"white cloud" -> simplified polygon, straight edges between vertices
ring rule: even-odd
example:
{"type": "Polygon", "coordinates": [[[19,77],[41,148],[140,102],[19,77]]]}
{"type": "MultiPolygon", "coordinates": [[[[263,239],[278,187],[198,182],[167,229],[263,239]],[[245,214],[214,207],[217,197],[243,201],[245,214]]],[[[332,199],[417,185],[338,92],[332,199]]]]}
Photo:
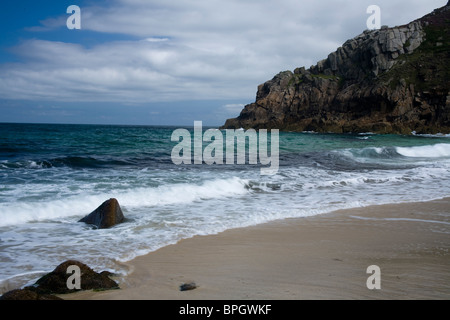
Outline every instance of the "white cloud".
{"type": "MultiPolygon", "coordinates": [[[[302,66],[309,66],[324,58],[349,38],[355,36],[364,30],[367,17],[366,10],[371,1],[255,0],[207,0],[180,0],[173,2],[158,0],[118,0],[109,2],[109,7],[82,7],[82,29],[104,33],[119,33],[138,38],[136,40],[107,42],[86,48],[82,45],[54,41],[26,40],[14,49],[23,62],[0,65],[0,95],[6,99],[14,99],[59,101],[143,103],[157,101],[218,99],[243,101],[255,97],[257,85],[271,78],[280,71],[302,66]]],[[[397,1],[379,0],[377,4],[382,8],[382,24],[392,25],[405,23],[445,4],[447,0],[423,1],[397,1]]],[[[34,31],[43,31],[59,27],[62,23],[61,17],[44,20],[40,27],[35,27],[34,31]]],[[[236,104],[223,107],[230,112],[236,111],[242,105],[236,104]]]]}
{"type": "Polygon", "coordinates": [[[152,38],[148,38],[144,39],[144,41],[153,42],[162,42],[169,41],[169,38],[164,38],[150,37],[152,38]]]}
{"type": "Polygon", "coordinates": [[[38,26],[28,27],[24,29],[31,32],[41,32],[50,31],[61,27],[66,26],[66,19],[68,19],[64,16],[60,16],[56,18],[50,18],[40,21],[40,25],[38,26]]]}
{"type": "Polygon", "coordinates": [[[5,65],[0,68],[0,94],[7,99],[41,99],[61,101],[100,101],[123,102],[145,102],[179,100],[224,99],[246,96],[254,86],[251,74],[246,72],[241,63],[229,62],[226,56],[197,50],[178,44],[172,44],[168,41],[161,42],[133,41],[107,43],[88,49],[79,45],[39,40],[28,40],[15,49],[28,62],[5,65]],[[236,83],[248,82],[247,87],[235,88],[236,83]]]}

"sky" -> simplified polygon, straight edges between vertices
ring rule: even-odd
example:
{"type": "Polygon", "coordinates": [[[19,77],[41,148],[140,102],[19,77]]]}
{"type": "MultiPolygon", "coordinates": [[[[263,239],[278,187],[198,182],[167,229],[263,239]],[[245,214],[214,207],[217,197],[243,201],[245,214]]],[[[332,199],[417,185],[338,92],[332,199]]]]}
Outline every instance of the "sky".
{"type": "Polygon", "coordinates": [[[221,126],[226,119],[238,116],[245,105],[254,102],[258,85],[271,79],[279,72],[304,66],[308,68],[329,55],[347,40],[361,34],[367,27],[369,5],[378,5],[381,10],[381,24],[392,27],[410,22],[446,4],[447,0],[196,0],[38,0],[2,0],[0,6],[0,122],[159,125],[192,126],[194,121],[203,121],[204,125],[221,126]],[[80,8],[80,29],[69,29],[66,22],[74,17],[67,9],[73,4],[80,8]]]}

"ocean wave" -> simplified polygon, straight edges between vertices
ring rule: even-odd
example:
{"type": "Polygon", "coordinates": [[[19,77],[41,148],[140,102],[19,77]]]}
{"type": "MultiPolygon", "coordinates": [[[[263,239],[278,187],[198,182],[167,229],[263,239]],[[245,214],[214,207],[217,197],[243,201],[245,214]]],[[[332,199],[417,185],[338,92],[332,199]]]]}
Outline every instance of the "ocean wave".
{"type": "Polygon", "coordinates": [[[44,168],[44,164],[43,163],[38,161],[38,162],[30,160],[11,161],[9,160],[4,160],[0,161],[0,169],[40,169],[44,168]]]}
{"type": "Polygon", "coordinates": [[[413,130],[412,135],[421,137],[438,138],[450,138],[450,134],[436,133],[438,134],[418,134],[414,131],[413,130]]]}
{"type": "Polygon", "coordinates": [[[410,147],[395,147],[397,153],[403,156],[413,158],[433,158],[450,157],[450,144],[437,144],[433,145],[418,146],[410,147]]]}
{"type": "Polygon", "coordinates": [[[403,161],[408,160],[408,164],[415,164],[413,163],[421,164],[417,161],[424,159],[433,159],[437,160],[440,158],[447,159],[450,155],[450,144],[440,143],[442,144],[406,147],[370,147],[358,149],[347,149],[335,151],[336,154],[360,163],[376,163],[379,165],[386,165],[407,164],[403,161]]]}
{"type": "Polygon", "coordinates": [[[124,193],[120,197],[123,205],[132,208],[136,207],[140,208],[144,206],[148,207],[184,203],[191,203],[197,201],[212,199],[223,198],[239,195],[243,195],[249,193],[248,181],[237,177],[226,179],[207,180],[200,184],[183,183],[179,184],[165,185],[155,188],[140,188],[124,193]]]}
{"type": "Polygon", "coordinates": [[[208,180],[200,184],[184,183],[168,185],[164,185],[152,188],[138,188],[120,192],[112,191],[107,194],[90,195],[88,194],[80,194],[75,197],[62,200],[54,200],[43,202],[28,202],[0,203],[0,210],[2,216],[0,226],[6,226],[32,222],[64,219],[70,217],[77,216],[81,217],[91,212],[104,201],[110,198],[117,198],[119,202],[124,210],[131,210],[138,208],[169,205],[176,204],[188,204],[197,201],[212,199],[218,199],[247,194],[251,191],[248,186],[248,181],[236,177],[226,179],[208,180]]]}
{"type": "Polygon", "coordinates": [[[344,150],[341,152],[348,156],[352,157],[361,158],[384,159],[391,159],[397,157],[398,155],[394,147],[367,147],[369,148],[357,149],[352,149],[344,150]]]}
{"type": "Polygon", "coordinates": [[[90,169],[107,168],[123,166],[133,166],[138,162],[147,163],[145,162],[153,163],[155,159],[135,159],[129,158],[123,159],[107,158],[103,158],[91,156],[66,156],[68,157],[63,157],[41,160],[17,160],[19,161],[4,160],[0,162],[0,169],[41,169],[60,168],[83,169],[90,169]]]}

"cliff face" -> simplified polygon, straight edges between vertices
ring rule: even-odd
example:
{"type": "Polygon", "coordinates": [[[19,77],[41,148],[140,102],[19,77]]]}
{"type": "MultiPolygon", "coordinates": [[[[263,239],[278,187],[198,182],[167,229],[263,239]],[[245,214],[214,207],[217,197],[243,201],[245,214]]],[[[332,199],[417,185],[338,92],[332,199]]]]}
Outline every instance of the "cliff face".
{"type": "Polygon", "coordinates": [[[407,25],[391,28],[383,27],[379,30],[366,31],[362,34],[348,41],[325,59],[308,69],[298,68],[294,72],[288,71],[281,72],[271,80],[259,86],[255,102],[246,106],[237,118],[227,120],[223,128],[274,128],[293,131],[341,132],[367,132],[408,134],[414,131],[421,133],[450,133],[450,0],[447,5],[407,25]]]}

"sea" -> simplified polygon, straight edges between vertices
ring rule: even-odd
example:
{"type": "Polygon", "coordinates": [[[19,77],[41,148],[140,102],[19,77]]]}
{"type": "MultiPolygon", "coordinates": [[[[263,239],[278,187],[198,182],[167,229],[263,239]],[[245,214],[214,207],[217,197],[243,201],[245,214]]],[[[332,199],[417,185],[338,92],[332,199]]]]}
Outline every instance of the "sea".
{"type": "MultiPolygon", "coordinates": [[[[340,209],[363,207],[373,205],[427,201],[450,197],[450,135],[385,135],[369,133],[349,134],[279,132],[279,169],[274,175],[262,175],[259,164],[175,164],[171,153],[178,142],[172,139],[173,132],[181,127],[156,126],[22,124],[0,124],[0,294],[12,285],[28,285],[66,260],[75,259],[87,264],[97,271],[107,270],[125,276],[129,271],[124,262],[187,238],[199,235],[217,234],[228,229],[246,227],[281,219],[309,217],[328,213],[340,209]],[[111,197],[117,199],[126,218],[125,222],[108,229],[98,229],[78,221],[111,197]]],[[[194,128],[187,126],[186,130],[193,132],[194,128]]]]}

